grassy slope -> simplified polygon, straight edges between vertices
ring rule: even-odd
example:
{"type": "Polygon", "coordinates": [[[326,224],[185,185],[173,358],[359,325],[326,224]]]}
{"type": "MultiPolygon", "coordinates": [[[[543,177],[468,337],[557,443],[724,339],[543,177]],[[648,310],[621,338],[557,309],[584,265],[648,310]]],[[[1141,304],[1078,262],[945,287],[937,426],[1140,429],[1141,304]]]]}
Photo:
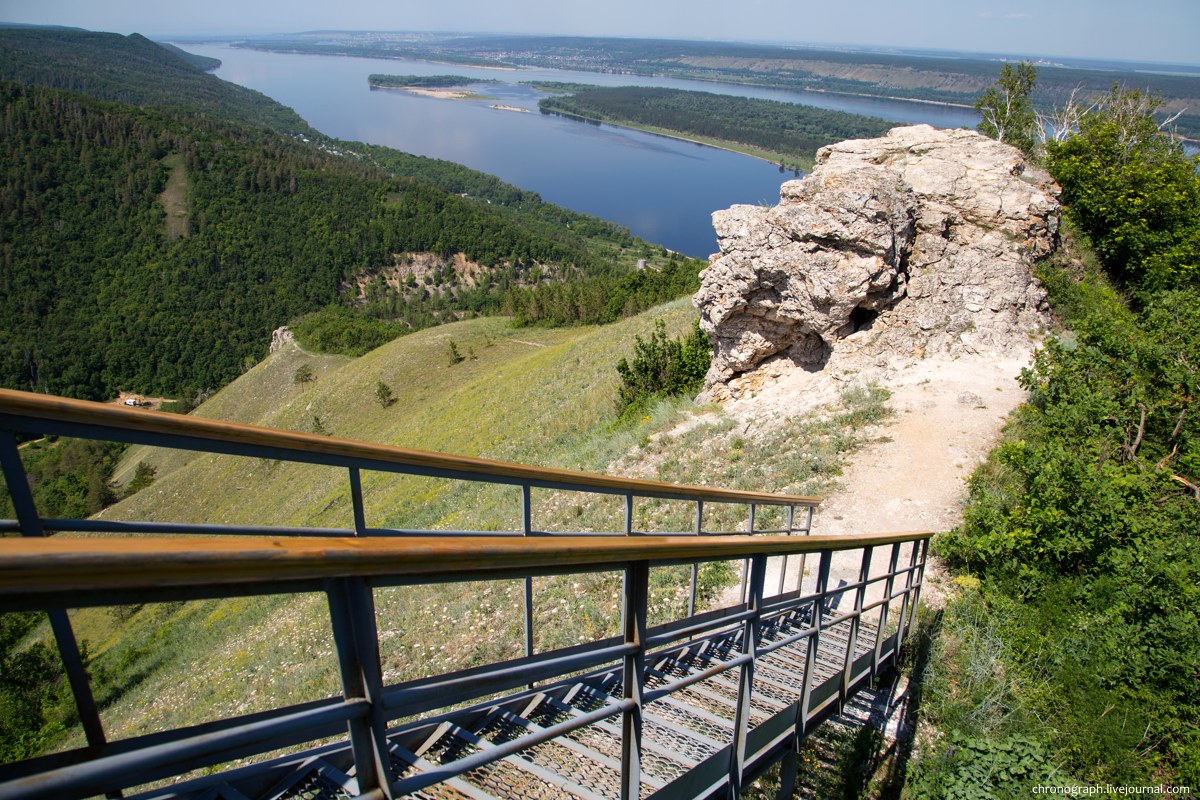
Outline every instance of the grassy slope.
{"type": "MultiPolygon", "coordinates": [[[[616,360],[631,350],[635,334],[648,335],[655,319],[665,318],[671,331],[683,332],[695,314],[687,301],[679,301],[605,328],[514,329],[505,318],[481,318],[414,333],[355,360],[309,355],[293,345],[271,356],[197,409],[196,415],[309,431],[315,414],[331,434],[416,448],[575,468],[605,469],[612,452],[625,450],[630,436],[610,433],[616,360]],[[375,386],[381,378],[392,387],[398,402],[384,410],[375,400],[375,386]],[[307,363],[318,377],[303,389],[292,381],[297,366],[307,363]],[[450,339],[465,356],[473,351],[477,358],[450,365],[450,339]]],[[[335,693],[338,687],[322,598],[307,596],[295,600],[245,599],[77,612],[72,615],[105,686],[120,687],[128,674],[148,676],[103,712],[112,736],[123,736],[335,693]]],[[[128,453],[120,471],[128,476],[139,459],[156,465],[159,477],[151,487],[106,512],[105,517],[350,526],[347,475],[339,470],[135,448],[128,453]],[[195,486],[222,487],[198,494],[195,486]]],[[[390,681],[518,654],[521,643],[518,584],[503,582],[477,590],[473,585],[388,590],[377,592],[384,667],[390,681]]],[[[363,484],[369,524],[471,527],[516,526],[519,498],[515,490],[472,489],[455,483],[366,473],[363,484]]],[[[538,581],[539,649],[578,639],[615,632],[619,578],[611,574],[573,578],[576,585],[538,581]],[[566,597],[587,593],[587,600],[572,602],[572,624],[563,626],[559,605],[566,597]]],[[[556,521],[543,514],[534,524],[553,526],[556,521]]],[[[619,524],[618,508],[608,525],[619,524]]]]}
{"type": "MultiPolygon", "coordinates": [[[[505,318],[483,318],[446,325],[405,336],[359,359],[309,355],[292,345],[268,358],[201,406],[196,415],[309,431],[318,416],[324,429],[337,436],[543,465],[775,491],[820,493],[858,438],[844,431],[868,421],[835,414],[823,421],[796,419],[765,435],[748,437],[726,417],[712,413],[680,432],[670,430],[691,403],[663,403],[635,429],[612,429],[616,374],[612,365],[664,318],[670,334],[685,332],[696,312],[682,299],[607,327],[515,330],[505,318]],[[385,409],[374,398],[380,379],[390,384],[398,402],[385,409]],[[307,363],[318,378],[303,388],[293,382],[294,371],[307,363]],[[450,340],[467,359],[450,364],[450,340]]],[[[339,688],[323,597],[307,595],[296,598],[250,598],[74,612],[78,636],[87,642],[107,730],[116,738],[333,695],[339,688]]],[[[139,459],[156,465],[159,477],[152,486],[104,513],[111,518],[351,526],[347,479],[343,470],[135,448],[128,451],[120,472],[129,476],[139,459]]],[[[521,654],[520,583],[501,580],[487,585],[461,584],[376,590],[385,680],[413,679],[521,654]]],[[[453,482],[364,473],[367,524],[460,529],[514,529],[519,518],[519,493],[511,488],[477,488],[453,482]]],[[[535,647],[540,651],[615,634],[618,624],[620,575],[604,573],[535,581],[535,647]]],[[[534,490],[534,526],[546,530],[613,530],[622,523],[623,504],[611,498],[587,498],[534,490]]],[[[686,567],[652,570],[651,623],[676,618],[686,604],[686,567]]],[[[692,511],[679,503],[639,503],[634,521],[640,530],[678,530],[689,527],[692,511]]],[[[717,507],[706,514],[706,527],[730,529],[740,521],[745,509],[717,507]]],[[[702,572],[702,587],[710,598],[734,573],[719,563],[702,572]]]]}

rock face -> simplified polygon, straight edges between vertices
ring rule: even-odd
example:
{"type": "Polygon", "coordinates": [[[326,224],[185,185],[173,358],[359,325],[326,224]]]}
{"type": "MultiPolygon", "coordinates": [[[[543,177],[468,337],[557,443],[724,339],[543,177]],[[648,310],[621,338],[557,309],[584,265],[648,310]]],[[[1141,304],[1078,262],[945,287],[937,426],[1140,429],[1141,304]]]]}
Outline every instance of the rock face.
{"type": "Polygon", "coordinates": [[[274,353],[280,350],[288,343],[294,341],[294,335],[287,326],[281,326],[273,331],[271,341],[269,348],[269,353],[274,353]]]}
{"type": "Polygon", "coordinates": [[[815,170],[804,179],[785,183],[776,207],[737,206],[713,214],[720,250],[704,274],[694,301],[701,313],[701,326],[714,342],[715,354],[707,380],[708,396],[718,400],[738,392],[738,377],[767,363],[816,370],[846,355],[880,359],[923,357],[926,352],[1001,352],[1042,328],[1045,292],[1029,272],[1033,262],[1052,253],[1057,243],[1058,188],[1045,173],[1028,166],[1019,151],[971,131],[936,129],[923,125],[893,129],[885,138],[847,141],[821,149],[815,170]]]}

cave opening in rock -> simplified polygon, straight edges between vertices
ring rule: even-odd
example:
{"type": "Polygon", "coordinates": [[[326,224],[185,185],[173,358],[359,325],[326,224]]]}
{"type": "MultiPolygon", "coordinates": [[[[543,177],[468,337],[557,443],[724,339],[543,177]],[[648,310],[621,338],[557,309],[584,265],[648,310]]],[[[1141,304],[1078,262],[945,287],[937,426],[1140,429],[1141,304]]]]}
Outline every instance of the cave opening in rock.
{"type": "Polygon", "coordinates": [[[869,328],[878,316],[880,312],[859,306],[852,310],[849,316],[849,320],[853,325],[855,331],[863,330],[869,328]]]}

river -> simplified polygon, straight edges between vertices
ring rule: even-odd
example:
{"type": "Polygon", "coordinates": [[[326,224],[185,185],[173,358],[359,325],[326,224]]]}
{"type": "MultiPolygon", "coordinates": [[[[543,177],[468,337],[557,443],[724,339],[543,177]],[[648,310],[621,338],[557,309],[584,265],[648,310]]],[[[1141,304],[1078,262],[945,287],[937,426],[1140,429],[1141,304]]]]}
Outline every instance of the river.
{"type": "Polygon", "coordinates": [[[794,176],[774,165],[740,154],[609,125],[593,125],[537,113],[537,102],[542,95],[519,81],[546,80],[600,84],[662,86],[789,101],[878,116],[901,123],[925,122],[944,127],[974,126],[978,118],[971,109],[809,92],[790,92],[716,83],[543,69],[495,70],[419,61],[273,53],[219,45],[182,44],[188,51],[221,59],[218,77],[259,91],[296,110],[310,125],[330,136],[392,147],[406,152],[458,162],[540,194],[544,200],[619,223],[642,238],[692,256],[706,257],[717,249],[710,214],[734,204],[775,204],[781,182],[794,176]],[[485,100],[445,100],[414,95],[400,90],[370,90],[366,77],[373,73],[429,75],[450,73],[500,82],[473,87],[485,100]],[[522,109],[529,113],[492,108],[499,105],[522,109]]]}

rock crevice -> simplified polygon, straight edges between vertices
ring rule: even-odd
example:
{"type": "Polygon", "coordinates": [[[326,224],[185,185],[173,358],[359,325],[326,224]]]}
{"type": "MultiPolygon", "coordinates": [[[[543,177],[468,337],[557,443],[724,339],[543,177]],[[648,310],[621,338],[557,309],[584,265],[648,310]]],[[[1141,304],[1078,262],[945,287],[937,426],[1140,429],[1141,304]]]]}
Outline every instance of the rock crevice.
{"type": "Polygon", "coordinates": [[[1044,324],[1045,293],[1031,273],[1032,263],[1052,253],[1057,243],[1058,189],[1046,174],[1029,166],[1017,150],[967,130],[940,130],[924,125],[894,129],[880,139],[847,141],[821,149],[811,175],[782,185],[780,203],[772,208],[739,205],[713,214],[720,252],[714,256],[694,300],[715,350],[706,390],[712,400],[737,396],[745,377],[767,363],[816,370],[850,354],[872,358],[921,357],[930,352],[1006,352],[1015,341],[1024,345],[1044,324]]]}

